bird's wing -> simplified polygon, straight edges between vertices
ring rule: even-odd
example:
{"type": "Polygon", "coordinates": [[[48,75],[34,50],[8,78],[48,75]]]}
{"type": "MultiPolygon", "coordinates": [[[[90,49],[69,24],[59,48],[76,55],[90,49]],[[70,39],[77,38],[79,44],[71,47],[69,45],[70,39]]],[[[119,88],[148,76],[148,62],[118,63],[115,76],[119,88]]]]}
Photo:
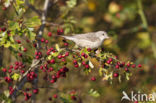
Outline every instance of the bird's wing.
{"type": "Polygon", "coordinates": [[[79,34],[72,36],[80,40],[86,40],[91,42],[95,42],[100,40],[99,37],[95,36],[95,33],[91,32],[93,33],[82,34],[79,34]]]}
{"type": "Polygon", "coordinates": [[[74,41],[76,39],[72,37],[74,36],[61,36],[64,37],[66,39],[74,41]]]}

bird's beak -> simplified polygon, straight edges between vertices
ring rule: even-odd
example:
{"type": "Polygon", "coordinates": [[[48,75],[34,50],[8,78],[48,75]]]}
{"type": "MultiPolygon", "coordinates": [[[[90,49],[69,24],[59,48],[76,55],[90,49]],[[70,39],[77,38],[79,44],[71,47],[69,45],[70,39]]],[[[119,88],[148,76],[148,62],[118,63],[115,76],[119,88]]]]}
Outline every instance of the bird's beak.
{"type": "Polygon", "coordinates": [[[107,36],[106,39],[107,39],[111,38],[107,36]]]}

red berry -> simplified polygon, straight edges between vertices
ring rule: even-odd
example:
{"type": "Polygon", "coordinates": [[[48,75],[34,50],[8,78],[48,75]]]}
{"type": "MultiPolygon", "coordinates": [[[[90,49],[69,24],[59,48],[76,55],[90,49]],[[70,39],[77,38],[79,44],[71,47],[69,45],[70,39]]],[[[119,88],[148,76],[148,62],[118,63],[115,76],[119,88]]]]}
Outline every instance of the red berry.
{"type": "Polygon", "coordinates": [[[133,63],[132,68],[135,68],[137,66],[134,64],[133,63]]]}
{"type": "Polygon", "coordinates": [[[73,65],[77,68],[80,66],[77,64],[73,65]]]}
{"type": "Polygon", "coordinates": [[[11,73],[12,71],[12,69],[9,69],[8,72],[11,73]]]}
{"type": "Polygon", "coordinates": [[[119,69],[119,65],[116,65],[115,68],[118,69],[119,69]]]}
{"type": "Polygon", "coordinates": [[[91,48],[87,48],[87,51],[90,52],[91,50],[91,48]]]}
{"type": "Polygon", "coordinates": [[[37,44],[35,43],[34,42],[33,47],[37,47],[37,44]]]}
{"type": "Polygon", "coordinates": [[[48,36],[51,37],[52,35],[52,33],[50,32],[48,32],[48,36]]]}
{"type": "Polygon", "coordinates": [[[113,59],[111,58],[109,58],[109,60],[111,63],[113,59]]]}
{"type": "Polygon", "coordinates": [[[56,94],[54,94],[53,97],[56,98],[59,96],[56,94]]]}
{"type": "Polygon", "coordinates": [[[60,60],[63,62],[67,61],[63,58],[63,59],[60,60]]]}
{"type": "Polygon", "coordinates": [[[64,46],[68,46],[68,43],[64,43],[64,46]]]}
{"type": "Polygon", "coordinates": [[[27,50],[27,48],[24,48],[23,51],[26,52],[27,50]]]}
{"type": "Polygon", "coordinates": [[[130,63],[127,63],[127,67],[130,67],[130,63]]]}
{"type": "Polygon", "coordinates": [[[51,64],[55,64],[55,59],[51,59],[50,62],[51,64]]]}
{"type": "Polygon", "coordinates": [[[48,71],[49,72],[53,71],[54,70],[51,66],[48,71]]]}
{"type": "Polygon", "coordinates": [[[43,68],[42,64],[40,67],[41,71],[43,68]]]}
{"type": "Polygon", "coordinates": [[[88,58],[88,56],[89,55],[85,54],[84,58],[88,58]]]}
{"type": "Polygon", "coordinates": [[[94,77],[91,78],[92,81],[96,81],[96,78],[94,77]]]}
{"type": "Polygon", "coordinates": [[[50,97],[47,99],[50,101],[52,101],[52,98],[50,97]]]}
{"type": "Polygon", "coordinates": [[[14,70],[16,70],[20,67],[16,65],[14,68],[14,70]]]}
{"type": "Polygon", "coordinates": [[[26,72],[23,70],[21,70],[21,73],[24,74],[26,72]]]}
{"type": "Polygon", "coordinates": [[[38,89],[34,89],[33,92],[35,94],[37,94],[39,90],[38,89]]]}
{"type": "Polygon", "coordinates": [[[113,75],[114,77],[118,77],[120,75],[118,73],[114,73],[113,75]]]}
{"type": "Polygon", "coordinates": [[[69,56],[69,52],[67,52],[66,51],[65,56],[69,56]]]}
{"type": "Polygon", "coordinates": [[[3,7],[2,10],[5,10],[3,11],[7,10],[7,7],[3,7]]]}
{"type": "Polygon", "coordinates": [[[83,61],[82,64],[85,65],[86,65],[85,61],[83,61]]]}
{"type": "Polygon", "coordinates": [[[5,27],[1,29],[3,32],[7,30],[6,29],[5,27]]]}
{"type": "Polygon", "coordinates": [[[52,79],[55,79],[53,80],[57,79],[55,75],[52,75],[52,79]]]}
{"type": "Polygon", "coordinates": [[[34,58],[39,59],[40,57],[38,55],[34,58]]]}
{"type": "Polygon", "coordinates": [[[88,63],[87,65],[86,63],[85,68],[88,69],[89,67],[88,63]]]}
{"type": "Polygon", "coordinates": [[[19,62],[17,61],[16,60],[15,65],[19,65],[19,62]]]}
{"type": "Polygon", "coordinates": [[[9,68],[12,69],[13,67],[11,64],[9,68]]]}
{"type": "Polygon", "coordinates": [[[18,53],[18,56],[21,57],[22,57],[22,53],[18,53]]]}
{"type": "Polygon", "coordinates": [[[2,69],[3,72],[7,72],[7,69],[5,68],[2,69]]]}
{"type": "Polygon", "coordinates": [[[41,38],[41,42],[44,42],[46,40],[43,38],[41,38]]]}
{"type": "Polygon", "coordinates": [[[58,29],[57,32],[58,35],[62,35],[64,33],[63,29],[58,29]]]}
{"type": "Polygon", "coordinates": [[[46,45],[48,42],[48,40],[45,40],[46,45]]]}
{"type": "Polygon", "coordinates": [[[129,71],[127,67],[126,66],[125,70],[127,73],[129,71]]]}
{"type": "Polygon", "coordinates": [[[138,64],[138,67],[141,68],[143,66],[140,64],[138,64]]]}
{"type": "Polygon", "coordinates": [[[77,60],[73,60],[73,63],[76,64],[77,64],[77,60]]]}
{"type": "Polygon", "coordinates": [[[85,56],[85,53],[81,53],[81,56],[85,56]]]}
{"type": "Polygon", "coordinates": [[[73,100],[76,100],[76,97],[75,96],[71,96],[72,101],[73,100]]]}
{"type": "Polygon", "coordinates": [[[16,41],[19,45],[21,42],[20,40],[16,40],[16,41]]]}
{"type": "Polygon", "coordinates": [[[31,41],[27,39],[26,42],[29,43],[31,41]]]}
{"type": "Polygon", "coordinates": [[[58,55],[58,59],[61,59],[62,57],[62,55],[58,55]]]}

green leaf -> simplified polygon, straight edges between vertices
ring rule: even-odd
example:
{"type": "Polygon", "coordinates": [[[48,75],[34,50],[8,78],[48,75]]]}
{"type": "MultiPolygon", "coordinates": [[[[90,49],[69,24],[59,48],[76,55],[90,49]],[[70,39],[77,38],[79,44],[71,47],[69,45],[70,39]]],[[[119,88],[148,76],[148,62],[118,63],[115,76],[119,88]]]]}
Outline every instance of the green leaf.
{"type": "Polygon", "coordinates": [[[64,34],[66,34],[70,33],[71,30],[70,27],[66,27],[64,30],[64,34]]]}
{"type": "Polygon", "coordinates": [[[9,30],[12,30],[10,31],[15,30],[20,28],[18,22],[12,21],[9,20],[8,22],[9,26],[9,30]]]}
{"type": "Polygon", "coordinates": [[[8,47],[12,46],[11,45],[10,41],[7,41],[5,45],[4,43],[4,47],[8,48],[8,47]]]}
{"type": "Polygon", "coordinates": [[[28,36],[30,40],[34,40],[36,35],[36,33],[29,31],[26,33],[26,36],[28,36]]]}
{"type": "Polygon", "coordinates": [[[102,76],[103,72],[103,68],[101,66],[99,69],[99,75],[102,76]]]}
{"type": "Polygon", "coordinates": [[[16,0],[14,4],[13,2],[13,4],[16,10],[18,17],[21,17],[25,11],[24,2],[24,0],[16,0]]]}
{"type": "Polygon", "coordinates": [[[19,44],[13,44],[10,46],[16,50],[19,50],[20,46],[19,44]]]}
{"type": "Polygon", "coordinates": [[[16,4],[19,5],[24,4],[24,0],[16,0],[16,4]]]}
{"type": "Polygon", "coordinates": [[[77,0],[70,0],[66,1],[67,6],[70,8],[72,8],[76,6],[77,2],[77,0]]]}
{"type": "Polygon", "coordinates": [[[33,5],[34,4],[34,0],[29,0],[29,3],[33,5]]]}
{"type": "Polygon", "coordinates": [[[90,95],[94,97],[99,97],[100,95],[96,90],[92,89],[90,89],[89,92],[90,95]]]}
{"type": "Polygon", "coordinates": [[[72,103],[70,100],[63,97],[60,97],[60,98],[63,102],[64,103],[72,103]]]}
{"type": "Polygon", "coordinates": [[[38,16],[35,16],[25,21],[25,25],[30,28],[31,28],[41,25],[41,22],[38,16]]]}
{"type": "Polygon", "coordinates": [[[129,73],[126,73],[126,79],[129,80],[131,75],[133,74],[129,73]]]}

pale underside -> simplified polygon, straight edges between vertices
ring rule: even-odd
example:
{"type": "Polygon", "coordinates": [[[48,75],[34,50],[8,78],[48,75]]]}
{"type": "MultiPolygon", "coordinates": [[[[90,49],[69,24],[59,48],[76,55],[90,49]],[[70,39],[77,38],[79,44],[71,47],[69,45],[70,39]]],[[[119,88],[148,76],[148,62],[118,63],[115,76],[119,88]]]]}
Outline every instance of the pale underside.
{"type": "Polygon", "coordinates": [[[101,41],[100,38],[95,35],[95,33],[86,33],[88,34],[84,34],[82,37],[82,34],[76,35],[72,37],[77,38],[73,40],[76,44],[77,45],[81,47],[93,48],[97,48],[101,45],[101,41]]]}

